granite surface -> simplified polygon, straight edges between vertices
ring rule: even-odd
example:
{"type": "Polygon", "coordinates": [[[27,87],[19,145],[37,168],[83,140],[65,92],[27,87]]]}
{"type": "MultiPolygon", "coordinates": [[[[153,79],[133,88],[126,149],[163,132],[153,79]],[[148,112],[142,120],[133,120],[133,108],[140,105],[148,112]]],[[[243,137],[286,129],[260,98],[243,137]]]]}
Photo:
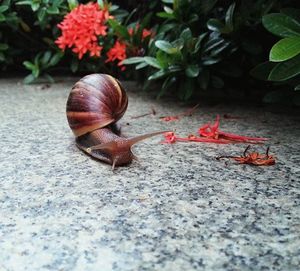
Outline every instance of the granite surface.
{"type": "Polygon", "coordinates": [[[278,157],[276,165],[269,167],[257,167],[216,160],[217,155],[239,155],[247,145],[220,145],[197,143],[160,144],[162,137],[158,136],[136,146],[134,150],[140,160],[127,167],[121,167],[112,172],[109,166],[92,159],[76,148],[73,135],[68,126],[65,115],[65,105],[68,93],[75,79],[54,84],[49,87],[43,85],[23,86],[20,79],[0,79],[0,134],[0,271],[88,270],[97,271],[158,270],[162,271],[211,270],[300,270],[300,126],[299,115],[271,113],[264,107],[227,106],[219,105],[209,106],[201,105],[194,115],[171,123],[162,122],[157,117],[186,111],[187,106],[152,99],[138,92],[129,91],[129,109],[122,121],[124,134],[130,136],[163,129],[176,129],[177,134],[184,135],[197,131],[200,125],[213,120],[217,114],[232,114],[243,119],[222,120],[222,130],[252,136],[260,136],[272,138],[266,145],[252,146],[253,150],[264,152],[267,146],[271,146],[270,152],[278,157]],[[132,120],[131,117],[148,112],[152,106],[156,107],[157,115],[132,120]]]}

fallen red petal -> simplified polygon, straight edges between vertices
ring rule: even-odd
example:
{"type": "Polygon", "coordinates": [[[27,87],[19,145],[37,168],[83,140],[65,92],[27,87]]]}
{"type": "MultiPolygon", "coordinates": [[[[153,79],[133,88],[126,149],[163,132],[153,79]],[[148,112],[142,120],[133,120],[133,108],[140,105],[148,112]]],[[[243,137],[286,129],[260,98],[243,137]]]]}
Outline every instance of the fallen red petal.
{"type": "Polygon", "coordinates": [[[161,117],[160,119],[167,122],[172,121],[179,120],[179,117],[177,116],[167,116],[165,117],[161,117]]]}

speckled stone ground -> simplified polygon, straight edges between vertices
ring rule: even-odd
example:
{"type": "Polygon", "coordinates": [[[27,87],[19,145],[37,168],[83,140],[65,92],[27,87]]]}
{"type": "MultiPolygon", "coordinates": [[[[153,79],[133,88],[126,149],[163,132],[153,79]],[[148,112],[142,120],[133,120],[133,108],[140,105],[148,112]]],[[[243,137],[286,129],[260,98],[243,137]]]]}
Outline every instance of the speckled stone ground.
{"type": "MultiPolygon", "coordinates": [[[[187,107],[164,101],[157,101],[134,91],[129,91],[129,109],[121,122],[130,124],[124,126],[123,133],[129,136],[164,129],[175,129],[180,136],[196,131],[200,125],[214,119],[217,113],[237,115],[244,118],[236,120],[222,120],[222,130],[248,135],[270,137],[271,153],[277,156],[277,164],[270,167],[256,167],[215,160],[216,156],[225,154],[232,155],[240,154],[246,145],[180,144],[169,145],[159,144],[163,137],[155,137],[135,147],[135,152],[141,160],[127,167],[118,168],[113,173],[109,166],[91,159],[76,148],[73,136],[66,122],[65,111],[66,98],[75,79],[57,83],[44,89],[43,85],[25,86],[20,83],[22,79],[10,80],[0,79],[0,133],[0,271],[88,270],[97,271],[157,270],[161,271],[210,270],[300,270],[300,126],[299,115],[273,114],[262,107],[226,106],[200,106],[195,115],[170,124],[160,121],[157,117],[185,111],[187,107]],[[134,120],[129,117],[147,112],[153,105],[159,114],[134,120]]],[[[254,150],[264,152],[267,146],[253,146],[254,150]]]]}

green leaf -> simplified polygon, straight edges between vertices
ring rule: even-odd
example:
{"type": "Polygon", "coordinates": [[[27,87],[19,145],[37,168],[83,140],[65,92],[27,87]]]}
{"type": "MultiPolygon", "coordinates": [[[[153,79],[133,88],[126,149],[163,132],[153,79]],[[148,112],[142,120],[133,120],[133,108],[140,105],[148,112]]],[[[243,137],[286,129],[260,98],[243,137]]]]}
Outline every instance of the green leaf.
{"type": "Polygon", "coordinates": [[[126,27],[122,25],[120,25],[117,21],[110,19],[108,21],[109,24],[113,29],[116,33],[116,34],[125,39],[129,39],[130,37],[130,36],[126,27]]]}
{"type": "Polygon", "coordinates": [[[223,59],[219,58],[207,57],[202,59],[202,64],[207,66],[215,64],[221,61],[223,59]]]}
{"type": "Polygon", "coordinates": [[[44,9],[43,7],[41,10],[40,8],[37,14],[39,22],[42,22],[44,20],[46,13],[45,7],[44,9]]]}
{"type": "Polygon", "coordinates": [[[53,55],[49,63],[49,66],[53,66],[57,65],[63,56],[63,53],[61,52],[57,52],[57,53],[53,55]]]}
{"type": "Polygon", "coordinates": [[[271,81],[284,81],[293,77],[299,74],[300,74],[300,55],[297,56],[287,61],[277,64],[272,70],[270,74],[268,79],[271,81]]]}
{"type": "Polygon", "coordinates": [[[47,66],[46,65],[50,59],[51,55],[51,52],[50,51],[46,51],[43,55],[43,57],[41,59],[41,63],[43,66],[47,66]]]}
{"type": "Polygon", "coordinates": [[[191,28],[187,28],[185,29],[181,32],[180,37],[182,39],[186,42],[188,40],[192,38],[192,33],[190,29],[191,28]]]}
{"type": "Polygon", "coordinates": [[[207,43],[206,42],[204,48],[204,52],[207,52],[219,46],[224,43],[224,40],[221,38],[212,38],[214,39],[210,39],[207,43]]]}
{"type": "Polygon", "coordinates": [[[112,12],[113,12],[119,9],[119,6],[117,5],[112,5],[109,7],[109,11],[112,12]]]}
{"type": "Polygon", "coordinates": [[[298,85],[293,89],[297,91],[300,90],[300,84],[298,85]]]}
{"type": "Polygon", "coordinates": [[[1,5],[3,6],[0,6],[0,13],[2,13],[6,11],[6,9],[7,11],[9,7],[5,5],[1,5]]]}
{"type": "Polygon", "coordinates": [[[181,39],[180,40],[180,44],[175,44],[175,46],[170,43],[170,42],[162,40],[158,40],[155,42],[155,46],[161,50],[167,53],[168,54],[174,54],[181,50],[181,49],[183,45],[181,39]]]}
{"type": "Polygon", "coordinates": [[[68,0],[69,10],[72,10],[78,6],[78,1],[76,0],[68,0]]]}
{"type": "Polygon", "coordinates": [[[5,16],[1,13],[0,14],[0,22],[5,21],[6,20],[5,16]]]}
{"type": "Polygon", "coordinates": [[[167,75],[168,75],[168,71],[166,70],[160,70],[154,73],[150,76],[149,75],[148,80],[153,80],[161,78],[167,75]]]}
{"type": "Polygon", "coordinates": [[[102,8],[104,7],[104,1],[102,0],[97,0],[98,5],[102,8]]]}
{"type": "Polygon", "coordinates": [[[197,77],[199,75],[200,69],[198,65],[196,64],[194,65],[190,65],[186,68],[185,72],[186,76],[193,78],[193,77],[197,77]]]}
{"type": "Polygon", "coordinates": [[[20,1],[16,2],[16,5],[31,5],[32,3],[32,1],[28,0],[24,0],[26,1],[20,1]]]}
{"type": "Polygon", "coordinates": [[[52,6],[48,8],[47,11],[48,14],[59,14],[59,10],[56,6],[52,6]]]}
{"type": "Polygon", "coordinates": [[[141,69],[149,65],[147,64],[149,63],[143,62],[139,64],[134,68],[137,70],[141,69]]]}
{"type": "Polygon", "coordinates": [[[33,71],[32,69],[32,75],[36,78],[38,78],[40,73],[39,67],[38,66],[36,67],[35,68],[33,71]]]}
{"type": "Polygon", "coordinates": [[[164,11],[167,13],[172,14],[173,12],[173,10],[167,6],[164,6],[164,11]]]}
{"type": "Polygon", "coordinates": [[[250,72],[250,75],[260,80],[268,80],[269,75],[272,70],[276,65],[276,63],[267,61],[267,62],[262,63],[253,68],[250,72]]]}
{"type": "Polygon", "coordinates": [[[148,80],[153,80],[157,79],[162,78],[168,75],[176,72],[181,71],[181,67],[179,66],[174,65],[172,66],[171,66],[167,69],[163,69],[156,72],[149,77],[148,76],[148,80]]]}
{"type": "Polygon", "coordinates": [[[216,31],[222,33],[224,31],[225,27],[225,26],[220,20],[212,18],[207,21],[207,28],[212,31],[216,31]]]}
{"type": "Polygon", "coordinates": [[[277,42],[272,48],[270,52],[269,60],[275,62],[279,62],[287,60],[292,58],[300,53],[300,36],[298,37],[285,38],[277,42]]]}
{"type": "Polygon", "coordinates": [[[31,3],[31,7],[33,11],[37,11],[39,9],[40,5],[39,3],[33,3],[35,2],[31,3]]]}
{"type": "Polygon", "coordinates": [[[147,57],[147,56],[143,58],[145,62],[149,65],[158,69],[161,69],[162,68],[160,64],[159,63],[156,58],[152,57],[147,57]]]}
{"type": "Polygon", "coordinates": [[[155,14],[157,15],[157,16],[161,18],[172,19],[176,18],[175,17],[174,13],[160,12],[159,12],[155,14]]]}
{"type": "Polygon", "coordinates": [[[29,84],[33,82],[35,80],[35,76],[34,78],[33,74],[29,74],[29,75],[25,77],[23,81],[25,84],[29,84]]]}
{"type": "Polygon", "coordinates": [[[300,23],[298,22],[294,19],[284,14],[274,13],[263,16],[262,21],[265,28],[272,33],[281,37],[289,37],[300,36],[300,23]]]}
{"type": "Polygon", "coordinates": [[[46,72],[44,75],[43,73],[43,78],[44,76],[46,80],[50,83],[55,83],[54,79],[52,78],[53,77],[48,74],[46,72]]]}
{"type": "Polygon", "coordinates": [[[235,2],[231,4],[228,9],[226,13],[225,19],[226,25],[231,32],[233,29],[233,15],[235,7],[235,2]]]}
{"type": "Polygon", "coordinates": [[[169,31],[173,29],[174,29],[174,28],[176,25],[172,23],[167,23],[169,24],[165,24],[160,27],[158,31],[158,33],[164,33],[169,31]]]}
{"type": "Polygon", "coordinates": [[[162,68],[167,68],[170,61],[170,55],[168,55],[164,52],[159,50],[156,54],[156,58],[159,64],[162,68]]]}
{"type": "Polygon", "coordinates": [[[206,37],[207,33],[204,33],[202,34],[198,37],[196,42],[195,45],[194,49],[192,53],[192,54],[196,54],[199,50],[201,47],[202,40],[206,37]]]}
{"type": "Polygon", "coordinates": [[[144,62],[144,58],[142,57],[130,57],[132,58],[128,58],[122,61],[122,64],[127,65],[135,64],[139,63],[144,62]]]}
{"type": "Polygon", "coordinates": [[[0,43],[0,51],[4,51],[8,49],[9,48],[8,44],[2,43],[0,43]]]}
{"type": "Polygon", "coordinates": [[[186,101],[187,100],[191,97],[194,91],[194,87],[195,85],[193,79],[187,78],[187,79],[183,81],[184,82],[180,85],[179,94],[179,98],[186,101]]]}
{"type": "Polygon", "coordinates": [[[181,38],[177,39],[171,43],[174,49],[175,50],[177,51],[175,52],[179,52],[184,46],[184,44],[185,40],[181,38]]]}
{"type": "Polygon", "coordinates": [[[37,68],[36,67],[33,63],[32,63],[28,61],[24,61],[23,64],[26,68],[32,71],[37,68]]]}
{"type": "Polygon", "coordinates": [[[163,96],[166,92],[176,81],[176,77],[170,76],[171,77],[167,77],[162,85],[162,87],[160,91],[157,96],[157,100],[158,99],[163,96]]]}
{"type": "Polygon", "coordinates": [[[158,40],[155,42],[155,46],[161,50],[167,53],[173,52],[171,51],[175,49],[173,47],[172,44],[167,41],[162,40],[158,40]]]}
{"type": "Polygon", "coordinates": [[[230,44],[230,42],[226,42],[222,43],[211,51],[211,56],[215,56],[214,57],[216,56],[226,49],[230,44]]]}

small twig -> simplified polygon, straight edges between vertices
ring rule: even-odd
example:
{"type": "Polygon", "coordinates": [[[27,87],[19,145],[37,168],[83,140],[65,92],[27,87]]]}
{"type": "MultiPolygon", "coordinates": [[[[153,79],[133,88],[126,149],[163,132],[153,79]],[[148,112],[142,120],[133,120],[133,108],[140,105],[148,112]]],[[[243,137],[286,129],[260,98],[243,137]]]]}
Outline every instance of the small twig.
{"type": "Polygon", "coordinates": [[[194,107],[190,108],[182,113],[178,114],[179,115],[169,116],[165,116],[159,118],[162,120],[167,121],[171,121],[178,120],[182,117],[187,116],[192,116],[192,115],[199,105],[200,104],[195,105],[194,107]]]}
{"type": "Polygon", "coordinates": [[[154,115],[152,116],[156,115],[156,111],[153,106],[152,108],[151,106],[151,111],[149,113],[141,114],[143,115],[132,116],[131,119],[136,119],[150,115],[154,115]]]}
{"type": "Polygon", "coordinates": [[[246,157],[247,155],[247,151],[250,149],[250,145],[248,145],[244,151],[243,156],[246,157]]]}
{"type": "Polygon", "coordinates": [[[191,116],[194,112],[199,106],[201,104],[196,104],[195,106],[178,115],[176,116],[191,116]]]}

